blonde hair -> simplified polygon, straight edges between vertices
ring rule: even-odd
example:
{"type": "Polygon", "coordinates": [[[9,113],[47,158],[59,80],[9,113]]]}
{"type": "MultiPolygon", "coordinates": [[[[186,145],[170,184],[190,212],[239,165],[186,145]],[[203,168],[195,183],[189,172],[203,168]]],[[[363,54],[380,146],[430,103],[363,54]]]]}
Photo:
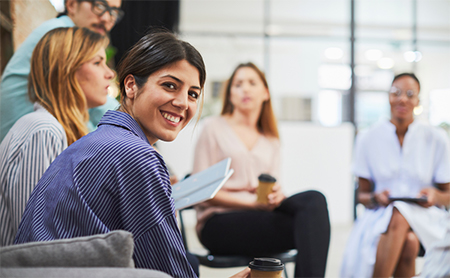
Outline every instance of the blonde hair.
{"type": "MultiPolygon", "coordinates": [[[[261,112],[259,118],[257,122],[257,126],[261,133],[266,136],[273,137],[279,139],[279,135],[276,118],[272,108],[270,95],[270,91],[269,94],[269,99],[263,102],[261,112]]],[[[269,91],[268,84],[265,75],[257,66],[250,62],[246,63],[240,64],[236,67],[228,81],[227,81],[223,95],[223,105],[221,115],[230,115],[234,112],[234,107],[230,99],[231,88],[233,80],[238,70],[241,68],[247,67],[253,69],[257,73],[264,85],[267,90],[269,91]]]]}
{"type": "Polygon", "coordinates": [[[67,136],[68,146],[89,132],[85,123],[89,120],[85,95],[74,75],[82,64],[93,58],[100,49],[107,46],[109,42],[108,38],[84,28],[73,27],[71,28],[57,28],[50,31],[43,36],[34,49],[31,59],[31,66],[28,85],[28,89],[29,97],[32,102],[38,102],[50,113],[54,116],[63,127],[67,136]]]}

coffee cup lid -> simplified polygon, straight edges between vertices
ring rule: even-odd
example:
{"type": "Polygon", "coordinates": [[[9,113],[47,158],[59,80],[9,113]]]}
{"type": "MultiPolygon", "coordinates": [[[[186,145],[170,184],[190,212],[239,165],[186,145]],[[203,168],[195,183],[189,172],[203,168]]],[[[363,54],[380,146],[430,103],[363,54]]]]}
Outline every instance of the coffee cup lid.
{"type": "Polygon", "coordinates": [[[260,176],[259,174],[258,180],[264,182],[276,182],[276,178],[275,178],[272,176],[268,174],[261,174],[260,176]]]}
{"type": "Polygon", "coordinates": [[[250,269],[254,269],[260,271],[277,271],[282,270],[284,269],[284,265],[279,259],[271,258],[253,258],[255,259],[251,262],[249,264],[250,269]]]}

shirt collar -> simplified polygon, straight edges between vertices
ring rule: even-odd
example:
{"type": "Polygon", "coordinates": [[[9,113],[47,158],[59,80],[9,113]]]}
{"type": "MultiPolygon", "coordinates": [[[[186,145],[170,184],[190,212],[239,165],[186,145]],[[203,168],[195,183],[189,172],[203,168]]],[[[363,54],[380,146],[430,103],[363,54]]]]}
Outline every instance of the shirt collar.
{"type": "Polygon", "coordinates": [[[112,125],[127,129],[146,142],[150,144],[147,138],[139,125],[134,118],[130,115],[126,113],[120,111],[108,110],[104,115],[98,124],[98,128],[102,125],[112,125]]]}
{"type": "Polygon", "coordinates": [[[45,111],[45,108],[38,102],[34,102],[33,107],[34,111],[42,110],[44,109],[45,111]]]}
{"type": "MultiPolygon", "coordinates": [[[[389,119],[387,120],[386,121],[386,126],[389,130],[390,132],[395,133],[396,133],[396,127],[389,119]]],[[[408,125],[408,129],[407,132],[412,130],[416,128],[417,125],[418,127],[418,120],[415,119],[412,123],[408,125]]]]}
{"type": "Polygon", "coordinates": [[[70,26],[75,26],[75,25],[69,16],[65,15],[58,17],[58,19],[62,20],[65,24],[69,26],[72,25],[70,26]]]}

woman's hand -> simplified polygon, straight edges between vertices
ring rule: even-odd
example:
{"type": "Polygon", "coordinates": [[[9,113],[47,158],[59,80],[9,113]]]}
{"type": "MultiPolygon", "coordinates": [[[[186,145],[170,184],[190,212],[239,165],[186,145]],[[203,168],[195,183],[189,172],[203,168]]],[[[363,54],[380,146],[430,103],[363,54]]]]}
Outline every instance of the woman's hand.
{"type": "Polygon", "coordinates": [[[423,197],[424,195],[427,199],[427,201],[418,204],[426,208],[433,206],[437,204],[437,198],[438,190],[432,187],[428,187],[421,190],[418,197],[423,197]]]}
{"type": "Polygon", "coordinates": [[[229,278],[249,278],[250,276],[251,269],[247,267],[243,270],[232,276],[229,278]]]}
{"type": "Polygon", "coordinates": [[[272,193],[269,194],[268,197],[269,206],[272,207],[272,210],[279,206],[284,199],[286,198],[284,194],[281,189],[281,187],[278,183],[274,185],[272,189],[272,193]]]}
{"type": "Polygon", "coordinates": [[[282,201],[286,198],[284,194],[281,189],[281,187],[279,184],[275,184],[272,189],[272,194],[271,192],[268,196],[268,202],[267,204],[258,202],[256,201],[251,205],[251,209],[258,210],[271,211],[273,210],[280,205],[282,201]]]}
{"type": "Polygon", "coordinates": [[[379,193],[374,193],[374,198],[377,204],[381,206],[385,207],[389,205],[391,201],[389,199],[390,192],[387,190],[385,190],[379,193]]]}

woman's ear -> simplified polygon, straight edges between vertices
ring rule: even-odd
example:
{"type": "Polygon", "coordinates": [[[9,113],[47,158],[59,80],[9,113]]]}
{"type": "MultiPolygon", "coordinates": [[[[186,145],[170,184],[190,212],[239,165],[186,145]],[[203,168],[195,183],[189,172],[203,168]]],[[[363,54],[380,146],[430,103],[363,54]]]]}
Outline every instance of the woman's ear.
{"type": "Polygon", "coordinates": [[[76,0],[67,0],[65,6],[67,12],[68,13],[66,14],[71,16],[75,13],[78,3],[76,0]]]}
{"type": "Polygon", "coordinates": [[[138,90],[135,78],[134,77],[132,74],[129,74],[124,80],[124,85],[125,91],[127,98],[131,99],[135,99],[135,98],[137,95],[138,90]]]}

